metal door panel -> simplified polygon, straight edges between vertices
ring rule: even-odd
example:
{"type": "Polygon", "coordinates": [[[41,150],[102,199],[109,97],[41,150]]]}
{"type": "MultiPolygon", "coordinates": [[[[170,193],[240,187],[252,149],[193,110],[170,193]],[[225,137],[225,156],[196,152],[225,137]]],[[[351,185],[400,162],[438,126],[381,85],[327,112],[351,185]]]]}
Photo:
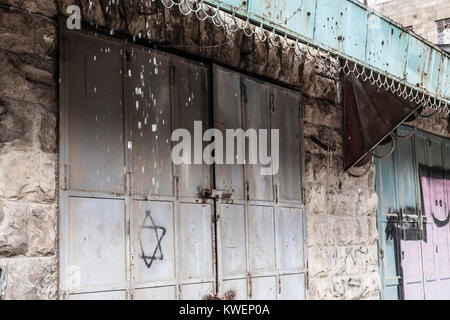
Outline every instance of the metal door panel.
{"type": "Polygon", "coordinates": [[[432,179],[430,179],[430,174],[431,172],[429,167],[430,159],[430,143],[427,134],[418,133],[415,137],[416,158],[417,164],[419,167],[418,172],[420,189],[421,187],[420,199],[422,203],[422,213],[426,219],[424,236],[427,238],[421,241],[424,285],[424,299],[433,299],[438,296],[438,289],[437,280],[438,278],[436,264],[436,257],[434,247],[434,243],[436,238],[435,229],[431,214],[434,206],[432,199],[432,179]]]}
{"type": "MultiPolygon", "coordinates": [[[[225,138],[226,136],[226,129],[232,129],[234,130],[243,128],[242,122],[240,74],[214,65],[213,70],[214,88],[214,92],[213,96],[214,100],[214,127],[220,130],[225,138]]],[[[215,165],[216,175],[216,189],[221,190],[233,190],[232,199],[244,199],[244,170],[243,165],[237,165],[238,161],[238,147],[243,155],[243,146],[236,145],[236,140],[235,138],[234,157],[234,164],[226,164],[226,151],[224,154],[223,164],[219,164],[215,165]]],[[[224,140],[224,148],[226,148],[226,143],[224,140]]]]}
{"type": "Polygon", "coordinates": [[[245,274],[247,270],[246,265],[246,241],[245,210],[244,205],[239,205],[219,204],[218,210],[219,214],[220,232],[220,248],[221,248],[219,260],[220,261],[222,275],[225,277],[233,275],[245,274]]]}
{"type": "Polygon", "coordinates": [[[411,283],[405,284],[405,288],[407,285],[408,290],[405,290],[405,300],[422,300],[424,299],[423,286],[423,282],[414,282],[416,283],[411,283]]]}
{"type": "Polygon", "coordinates": [[[430,192],[428,196],[431,208],[430,212],[427,215],[427,219],[433,223],[433,245],[429,250],[433,250],[435,257],[437,289],[437,296],[441,297],[441,280],[443,277],[448,266],[448,248],[446,245],[446,240],[447,230],[440,228],[434,220],[444,221],[447,217],[447,209],[445,189],[444,172],[443,145],[443,139],[435,136],[430,136],[428,145],[429,149],[429,170],[430,174],[429,179],[429,186],[430,192]],[[444,248],[441,251],[441,243],[444,248]]]}
{"type": "MultiPolygon", "coordinates": [[[[266,84],[249,78],[245,78],[244,83],[246,90],[246,98],[247,102],[244,109],[245,129],[256,129],[259,133],[259,129],[270,129],[270,87],[266,84]]],[[[273,183],[271,175],[261,175],[261,165],[259,156],[250,150],[248,142],[246,144],[246,163],[248,163],[252,153],[253,159],[259,159],[257,164],[247,164],[246,170],[248,185],[248,200],[264,200],[269,201],[273,199],[273,183]]],[[[267,140],[267,153],[270,154],[270,139],[267,140]]],[[[262,142],[258,139],[258,153],[262,142]]],[[[270,138],[269,132],[267,137],[270,138]]]]}
{"type": "MultiPolygon", "coordinates": [[[[379,197],[377,212],[377,217],[380,251],[380,259],[382,283],[383,287],[382,294],[383,299],[393,299],[395,300],[399,298],[400,274],[400,262],[398,257],[400,257],[400,234],[398,222],[399,220],[398,211],[395,194],[395,172],[393,156],[392,155],[383,160],[376,160],[376,184],[379,197]]],[[[389,151],[389,145],[377,147],[377,151],[381,154],[387,154],[389,151]]]]}
{"type": "Polygon", "coordinates": [[[152,282],[174,281],[176,279],[175,266],[175,254],[174,219],[173,204],[169,202],[161,202],[133,201],[134,241],[134,258],[135,280],[136,284],[143,283],[148,283],[150,286],[152,282]]]}
{"type": "Polygon", "coordinates": [[[278,299],[285,300],[298,300],[306,298],[305,293],[305,278],[304,274],[296,274],[292,275],[288,275],[280,276],[280,282],[279,295],[278,299]]]}
{"type": "Polygon", "coordinates": [[[176,290],[175,286],[171,286],[167,287],[161,287],[142,289],[138,289],[134,290],[133,300],[175,300],[176,298],[176,290]]]}
{"type": "Polygon", "coordinates": [[[127,97],[130,108],[130,123],[133,161],[132,167],[133,181],[133,194],[168,196],[173,195],[171,151],[171,118],[170,105],[169,60],[168,56],[153,50],[149,51],[136,47],[131,47],[129,55],[127,85],[127,97]]]}
{"type": "Polygon", "coordinates": [[[99,41],[95,38],[74,36],[69,43],[70,62],[67,82],[68,86],[69,138],[69,177],[70,189],[89,191],[116,192],[123,192],[124,174],[124,161],[123,102],[123,82],[121,73],[123,65],[123,58],[120,51],[121,46],[113,42],[99,41]]]}
{"type": "MultiPolygon", "coordinates": [[[[416,177],[415,162],[414,164],[415,154],[411,141],[407,139],[397,140],[396,154],[395,152],[396,164],[397,193],[399,212],[400,210],[402,221],[408,223],[401,226],[405,229],[405,227],[416,229],[419,222],[417,208],[416,177]]],[[[401,252],[404,282],[405,297],[415,296],[416,297],[421,296],[423,299],[423,279],[422,262],[421,258],[422,254],[422,250],[420,242],[416,240],[411,241],[402,237],[401,244],[401,252]],[[420,288],[420,292],[410,292],[410,290],[416,290],[420,288]],[[420,283],[420,285],[415,284],[420,283]]],[[[403,135],[408,134],[410,130],[404,130],[400,129],[398,134],[403,135]]],[[[405,230],[402,230],[403,234],[405,234],[405,230]]]]}
{"type": "MultiPolygon", "coordinates": [[[[381,195],[378,215],[380,220],[380,208],[385,205],[384,200],[396,190],[394,202],[398,200],[398,210],[401,220],[401,253],[396,255],[402,258],[404,293],[406,299],[442,299],[446,294],[449,264],[450,256],[448,246],[448,226],[442,226],[448,216],[448,182],[446,176],[448,166],[446,162],[447,151],[444,147],[443,138],[419,131],[410,139],[398,139],[398,145],[393,155],[395,177],[394,181],[389,181],[392,172],[380,180],[378,176],[380,171],[386,171],[386,164],[390,162],[390,158],[377,162],[377,190],[381,195]],[[416,183],[412,183],[414,174],[416,183]],[[422,215],[426,222],[422,223],[422,215]]],[[[412,129],[405,127],[400,127],[398,135],[408,135],[412,129]]],[[[394,267],[385,265],[384,271],[394,267]]],[[[385,286],[386,294],[390,295],[393,291],[388,291],[385,286]]],[[[380,146],[376,152],[382,153],[380,146]]],[[[381,241],[385,235],[380,233],[381,241]]],[[[382,252],[386,261],[386,252],[382,252]]],[[[384,246],[386,249],[386,242],[381,242],[384,246]]],[[[387,210],[383,207],[382,212],[387,210]]],[[[390,147],[385,145],[385,149],[390,147]]]]}
{"type": "Polygon", "coordinates": [[[440,284],[440,288],[439,295],[440,296],[435,299],[446,300],[450,300],[450,279],[446,278],[445,279],[441,279],[440,284]]]}
{"type": "Polygon", "coordinates": [[[278,268],[282,271],[303,271],[305,267],[304,260],[304,246],[303,238],[304,240],[303,227],[303,216],[301,210],[290,208],[280,208],[277,215],[278,223],[277,237],[278,235],[277,243],[278,247],[277,251],[279,258],[279,263],[278,268]]]}
{"type": "Polygon", "coordinates": [[[251,297],[250,295],[251,300],[277,300],[276,277],[259,277],[257,278],[252,278],[251,283],[251,297]]]}
{"type": "Polygon", "coordinates": [[[279,201],[299,202],[303,201],[302,196],[301,140],[300,109],[301,107],[299,94],[282,88],[273,87],[274,103],[274,111],[272,115],[272,129],[279,129],[280,144],[279,145],[279,158],[278,185],[278,197],[279,201]]]}
{"type": "Polygon", "coordinates": [[[246,279],[238,279],[236,280],[226,280],[222,282],[221,291],[221,296],[230,295],[228,294],[233,294],[233,299],[236,300],[247,300],[248,298],[247,287],[248,280],[246,279]]]}
{"type": "Polygon", "coordinates": [[[200,279],[202,280],[214,277],[213,245],[212,214],[212,209],[211,205],[201,204],[195,204],[181,203],[180,216],[181,219],[180,232],[182,252],[182,280],[200,279]]]}
{"type": "Polygon", "coordinates": [[[97,289],[107,286],[111,287],[124,286],[127,280],[126,273],[126,250],[125,227],[125,208],[124,201],[119,200],[71,198],[69,209],[70,220],[69,247],[70,248],[68,266],[79,270],[80,281],[78,290],[97,289]]]}
{"type": "Polygon", "coordinates": [[[71,300],[125,300],[126,298],[126,292],[124,291],[110,291],[108,292],[104,292],[90,293],[82,294],[70,295],[69,298],[71,300]]]}
{"type": "Polygon", "coordinates": [[[274,226],[274,213],[272,207],[253,206],[249,206],[249,211],[248,215],[249,223],[249,241],[250,269],[251,273],[265,271],[275,271],[275,249],[274,226]]]}
{"type": "Polygon", "coordinates": [[[427,300],[434,300],[438,299],[439,294],[438,293],[438,286],[439,284],[436,278],[434,276],[434,278],[430,280],[426,280],[424,287],[425,292],[425,296],[427,300]]]}
{"type": "Polygon", "coordinates": [[[397,286],[386,286],[384,289],[383,296],[383,300],[398,300],[398,290],[397,286]]]}
{"type": "Polygon", "coordinates": [[[385,282],[386,286],[398,286],[398,268],[395,261],[396,261],[397,247],[398,244],[395,242],[399,240],[398,228],[398,224],[392,222],[382,223],[382,231],[389,233],[389,235],[383,239],[384,243],[383,255],[383,259],[385,282]]]}
{"type": "MultiPolygon", "coordinates": [[[[204,65],[192,62],[191,61],[173,56],[171,58],[172,78],[172,102],[173,122],[176,128],[180,128],[187,129],[191,134],[191,153],[187,158],[191,159],[191,165],[183,164],[179,166],[179,193],[181,197],[194,198],[198,198],[199,188],[205,188],[207,189],[211,187],[211,167],[205,164],[194,164],[194,143],[195,139],[204,140],[200,137],[196,137],[194,133],[194,121],[201,121],[203,128],[202,133],[209,128],[209,94],[208,75],[209,69],[204,65]]],[[[201,145],[203,150],[208,143],[204,142],[201,145]]]]}
{"type": "Polygon", "coordinates": [[[422,282],[421,262],[420,249],[420,243],[417,241],[403,241],[402,246],[403,268],[404,273],[405,277],[404,282],[405,280],[405,290],[407,293],[409,284],[413,284],[417,282],[422,282]]]}
{"type": "Polygon", "coordinates": [[[203,283],[195,284],[183,285],[181,288],[181,299],[184,300],[202,300],[205,296],[209,296],[213,291],[214,293],[214,285],[211,281],[210,283],[203,283]]]}
{"type": "Polygon", "coordinates": [[[437,271],[436,266],[436,260],[434,248],[435,234],[435,230],[433,223],[427,223],[426,226],[427,241],[422,244],[422,249],[424,269],[424,275],[425,281],[432,281],[436,280],[437,276],[436,275],[437,271]]]}
{"type": "Polygon", "coordinates": [[[450,260],[449,255],[448,232],[447,228],[443,227],[444,228],[436,228],[437,232],[438,240],[437,245],[438,243],[438,250],[437,248],[438,253],[439,263],[439,273],[441,277],[441,279],[444,278],[448,278],[449,276],[449,270],[450,260]]]}

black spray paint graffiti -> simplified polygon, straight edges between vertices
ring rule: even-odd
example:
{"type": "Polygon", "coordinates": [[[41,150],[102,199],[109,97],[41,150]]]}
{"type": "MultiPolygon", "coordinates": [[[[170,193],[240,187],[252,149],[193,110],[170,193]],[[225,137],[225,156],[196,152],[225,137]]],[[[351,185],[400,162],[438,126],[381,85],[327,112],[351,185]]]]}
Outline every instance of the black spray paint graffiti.
{"type": "Polygon", "coordinates": [[[450,172],[439,167],[433,167],[419,166],[419,176],[422,205],[422,212],[425,212],[424,203],[429,203],[431,212],[430,213],[434,223],[439,228],[445,227],[450,221],[450,211],[446,200],[448,200],[447,189],[449,186],[449,182],[450,172]],[[440,219],[435,216],[437,212],[441,212],[445,211],[446,218],[440,219]]]}
{"type": "Polygon", "coordinates": [[[144,261],[147,268],[150,268],[155,260],[163,261],[163,252],[161,246],[161,242],[164,237],[166,233],[166,229],[164,227],[156,225],[151,215],[151,211],[149,210],[145,212],[145,217],[141,227],[139,238],[141,250],[141,257],[144,261]],[[152,245],[146,242],[144,246],[143,235],[144,232],[154,232],[155,237],[156,241],[156,244],[151,255],[147,254],[145,249],[148,245],[152,245]]]}

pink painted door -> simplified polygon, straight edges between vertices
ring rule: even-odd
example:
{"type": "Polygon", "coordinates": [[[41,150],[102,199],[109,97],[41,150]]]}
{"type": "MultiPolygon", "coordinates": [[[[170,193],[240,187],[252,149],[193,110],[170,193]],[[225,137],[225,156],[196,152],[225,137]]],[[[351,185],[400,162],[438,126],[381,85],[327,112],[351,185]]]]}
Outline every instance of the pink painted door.
{"type": "Polygon", "coordinates": [[[424,239],[421,243],[422,249],[424,287],[425,299],[450,299],[450,266],[449,225],[450,175],[449,171],[450,159],[446,160],[447,151],[450,151],[450,145],[441,138],[431,136],[427,139],[428,157],[428,166],[419,165],[419,173],[424,219],[426,222],[426,230],[424,230],[424,239]]]}

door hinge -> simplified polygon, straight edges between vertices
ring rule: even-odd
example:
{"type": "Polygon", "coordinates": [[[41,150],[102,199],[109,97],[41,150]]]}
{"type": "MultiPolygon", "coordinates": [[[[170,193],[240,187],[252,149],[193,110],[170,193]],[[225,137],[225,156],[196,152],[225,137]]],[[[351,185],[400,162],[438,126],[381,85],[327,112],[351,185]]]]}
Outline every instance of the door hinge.
{"type": "Polygon", "coordinates": [[[64,190],[64,191],[68,189],[68,179],[69,171],[68,164],[66,163],[64,164],[63,165],[63,172],[62,185],[61,189],[64,190]]]}
{"type": "Polygon", "coordinates": [[[175,191],[176,198],[178,201],[179,197],[179,176],[174,176],[174,177],[175,191]]]}
{"type": "Polygon", "coordinates": [[[244,103],[246,104],[248,100],[247,93],[247,89],[245,84],[243,82],[241,85],[241,92],[242,98],[244,103]]]}
{"type": "Polygon", "coordinates": [[[275,111],[274,98],[274,94],[272,94],[274,93],[270,94],[270,109],[273,114],[275,111]]]}
{"type": "Polygon", "coordinates": [[[125,75],[126,73],[126,77],[130,78],[132,77],[130,65],[131,65],[131,57],[132,55],[127,49],[124,54],[125,56],[126,70],[125,75]]]}
{"type": "Polygon", "coordinates": [[[252,282],[252,278],[250,272],[248,275],[248,298],[251,299],[253,293],[252,282]]]}
{"type": "Polygon", "coordinates": [[[278,294],[281,294],[281,278],[282,277],[278,276],[278,294]]]}
{"type": "Polygon", "coordinates": [[[305,274],[305,286],[307,292],[309,289],[309,273],[308,270],[305,274]]]}
{"type": "Polygon", "coordinates": [[[131,172],[129,172],[127,171],[125,175],[125,192],[129,194],[131,194],[132,190],[132,183],[131,178],[132,180],[131,172]]]}
{"type": "Polygon", "coordinates": [[[172,86],[176,85],[176,71],[175,66],[170,66],[170,77],[169,81],[171,86],[172,86]]]}
{"type": "Polygon", "coordinates": [[[245,184],[245,188],[246,198],[248,202],[250,200],[249,191],[249,183],[246,179],[245,184]]]}

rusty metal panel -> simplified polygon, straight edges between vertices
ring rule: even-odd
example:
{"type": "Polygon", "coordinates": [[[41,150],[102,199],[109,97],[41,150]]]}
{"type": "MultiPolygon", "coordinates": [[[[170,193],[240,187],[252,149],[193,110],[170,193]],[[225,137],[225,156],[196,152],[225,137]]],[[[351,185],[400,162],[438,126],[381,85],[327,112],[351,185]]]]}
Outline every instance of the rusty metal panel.
{"type": "Polygon", "coordinates": [[[364,61],[366,56],[366,49],[365,47],[367,35],[368,16],[367,12],[364,8],[346,0],[322,0],[317,3],[321,6],[317,8],[315,24],[315,34],[314,38],[317,42],[341,52],[358,60],[364,61]]]}
{"type": "MultiPolygon", "coordinates": [[[[214,92],[213,96],[214,102],[214,127],[220,130],[225,138],[227,129],[241,129],[243,126],[242,120],[241,93],[241,76],[239,73],[214,65],[213,69],[214,85],[214,92]]],[[[215,164],[216,176],[220,178],[216,180],[216,189],[221,190],[233,190],[232,199],[244,199],[244,166],[236,164],[215,164]]],[[[233,159],[237,162],[238,150],[237,148],[241,148],[241,153],[243,153],[242,146],[235,146],[233,159]]],[[[224,148],[227,146],[224,140],[224,148]]],[[[227,159],[223,159],[225,163],[227,159]]],[[[223,156],[226,157],[226,152],[223,156]]]]}
{"type": "Polygon", "coordinates": [[[250,264],[250,271],[253,273],[268,271],[275,272],[275,246],[274,223],[274,210],[272,207],[254,206],[249,206],[249,242],[250,264]]]}
{"type": "Polygon", "coordinates": [[[72,278],[79,279],[78,283],[72,291],[100,291],[105,288],[110,289],[124,287],[127,280],[126,271],[126,256],[125,205],[123,200],[76,198],[71,198],[69,206],[70,223],[69,240],[69,256],[68,267],[72,278]]]}
{"type": "MultiPolygon", "coordinates": [[[[243,79],[246,93],[245,92],[244,123],[245,121],[244,129],[258,130],[263,129],[268,130],[270,127],[270,87],[269,85],[250,78],[243,79]]],[[[273,200],[273,179],[271,175],[261,175],[261,168],[264,166],[260,163],[258,154],[251,155],[252,152],[259,152],[262,143],[267,143],[262,141],[258,138],[258,149],[252,149],[246,143],[246,163],[248,163],[252,155],[255,159],[259,159],[257,164],[246,164],[246,173],[248,184],[248,194],[249,200],[273,200]]],[[[269,154],[271,149],[270,142],[270,134],[268,133],[267,149],[269,154]]]]}
{"type": "Polygon", "coordinates": [[[300,34],[304,37],[311,39],[313,39],[314,33],[314,21],[316,14],[316,0],[304,0],[300,1],[284,0],[273,1],[261,0],[255,0],[253,1],[249,1],[249,11],[254,15],[260,17],[265,21],[271,21],[277,24],[277,30],[289,30],[300,34]]]}
{"type": "Polygon", "coordinates": [[[440,83],[445,85],[441,85],[439,93],[443,96],[446,97],[450,97],[450,57],[444,57],[444,62],[443,60],[442,67],[441,78],[440,83]]]}
{"type": "Polygon", "coordinates": [[[182,280],[191,280],[196,279],[203,282],[206,278],[210,280],[214,276],[213,247],[212,212],[212,207],[208,204],[198,204],[180,203],[180,233],[182,276],[182,280]]]}
{"type": "Polygon", "coordinates": [[[100,41],[94,38],[72,34],[69,43],[70,60],[67,84],[68,88],[69,136],[69,175],[70,189],[89,191],[124,192],[124,156],[123,107],[123,82],[121,72],[123,64],[121,52],[121,46],[114,42],[100,41]]]}
{"type": "Polygon", "coordinates": [[[401,29],[392,26],[392,24],[375,14],[370,14],[368,20],[368,31],[366,51],[366,58],[368,63],[383,71],[388,71],[398,78],[403,78],[406,66],[406,59],[408,44],[409,34],[401,29]]]}
{"type": "Polygon", "coordinates": [[[278,193],[277,198],[280,201],[286,201],[301,202],[305,200],[302,197],[302,147],[303,143],[302,138],[303,133],[301,130],[301,108],[300,93],[277,87],[272,87],[273,98],[272,123],[271,128],[279,130],[279,170],[277,176],[278,193]]]}
{"type": "Polygon", "coordinates": [[[214,7],[231,11],[245,20],[249,20],[258,26],[262,25],[270,31],[274,30],[285,35],[290,38],[299,40],[350,60],[355,61],[364,66],[400,81],[406,80],[407,84],[417,89],[423,89],[432,96],[438,96],[442,92],[442,96],[449,102],[450,96],[448,89],[449,79],[445,80],[440,66],[449,56],[443,50],[421,38],[388,18],[370,9],[361,2],[356,0],[305,0],[301,1],[287,0],[250,0],[242,2],[235,0],[207,0],[214,7]]]}
{"type": "Polygon", "coordinates": [[[134,257],[135,279],[135,285],[141,286],[145,285],[148,286],[176,280],[175,254],[175,242],[174,227],[175,223],[173,205],[171,202],[147,201],[133,201],[133,208],[134,234],[134,257]]]}
{"type": "MultiPolygon", "coordinates": [[[[211,167],[205,164],[195,164],[194,153],[195,146],[194,141],[197,139],[204,140],[200,137],[196,137],[194,131],[194,121],[202,121],[202,129],[201,134],[210,127],[210,114],[209,105],[210,91],[208,78],[209,70],[207,66],[174,56],[171,57],[172,87],[172,109],[174,129],[179,128],[187,129],[191,134],[191,155],[186,156],[191,159],[191,165],[182,164],[178,166],[179,184],[179,195],[182,197],[197,198],[200,189],[207,189],[211,188],[211,167]]],[[[204,141],[201,146],[203,150],[208,143],[204,141]]]]}
{"type": "Polygon", "coordinates": [[[431,49],[431,48],[414,36],[409,36],[408,52],[407,61],[406,76],[406,80],[411,83],[417,86],[423,86],[423,77],[426,65],[428,61],[431,49]]]}
{"type": "Polygon", "coordinates": [[[441,73],[443,66],[443,57],[440,52],[433,48],[431,48],[427,63],[425,64],[423,78],[422,83],[423,81],[423,86],[427,91],[432,92],[439,92],[439,86],[441,78],[441,73]]]}
{"type": "Polygon", "coordinates": [[[150,195],[169,196],[173,195],[171,151],[171,139],[172,125],[170,108],[169,57],[165,54],[136,47],[130,47],[128,51],[128,74],[126,75],[127,85],[126,99],[130,108],[130,128],[132,156],[133,193],[146,196],[150,195]]]}

